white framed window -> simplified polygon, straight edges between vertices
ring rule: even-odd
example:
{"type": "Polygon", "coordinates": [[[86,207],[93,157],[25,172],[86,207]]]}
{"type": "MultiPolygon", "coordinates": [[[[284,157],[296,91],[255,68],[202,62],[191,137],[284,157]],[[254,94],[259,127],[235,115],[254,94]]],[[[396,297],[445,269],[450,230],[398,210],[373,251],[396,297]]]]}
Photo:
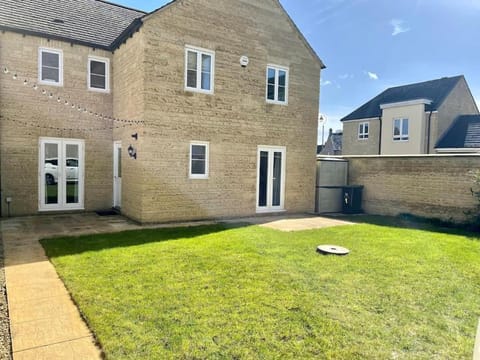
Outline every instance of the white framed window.
{"type": "Polygon", "coordinates": [[[38,72],[38,81],[40,84],[58,86],[63,86],[63,54],[62,50],[39,47],[38,72]]]}
{"type": "Polygon", "coordinates": [[[109,59],[89,56],[88,61],[88,89],[92,91],[104,92],[108,93],[110,90],[110,63],[109,59]]]}
{"type": "Polygon", "coordinates": [[[285,105],[288,104],[288,97],[289,69],[287,68],[274,65],[268,65],[266,75],[266,99],[268,103],[281,104],[285,105]]]}
{"type": "Polygon", "coordinates": [[[369,122],[359,123],[358,135],[358,139],[361,140],[367,140],[369,137],[369,122]]]}
{"type": "Polygon", "coordinates": [[[409,119],[405,118],[397,118],[399,119],[394,119],[393,128],[393,140],[396,141],[408,141],[409,139],[409,119]]]}
{"type": "Polygon", "coordinates": [[[200,141],[192,141],[190,144],[190,164],[189,177],[192,179],[209,179],[209,143],[200,141]]]}
{"type": "Polygon", "coordinates": [[[215,53],[209,50],[187,46],[185,50],[185,90],[200,92],[209,94],[213,94],[214,90],[214,79],[215,57],[215,53]]]}

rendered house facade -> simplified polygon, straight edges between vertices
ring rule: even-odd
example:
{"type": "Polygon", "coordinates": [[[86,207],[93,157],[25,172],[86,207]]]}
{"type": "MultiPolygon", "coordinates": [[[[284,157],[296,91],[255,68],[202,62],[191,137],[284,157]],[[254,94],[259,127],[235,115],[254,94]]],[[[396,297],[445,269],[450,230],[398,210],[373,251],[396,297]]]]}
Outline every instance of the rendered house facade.
{"type": "Polygon", "coordinates": [[[343,155],[396,155],[419,154],[432,154],[440,152],[439,141],[457,118],[463,115],[475,115],[479,114],[477,106],[466,81],[463,76],[457,76],[397,87],[388,89],[341,120],[343,124],[343,155]]]}
{"type": "Polygon", "coordinates": [[[277,0],[177,0],[150,14],[95,0],[66,1],[55,7],[48,1],[19,2],[8,0],[0,5],[0,63],[4,70],[0,75],[0,168],[3,215],[22,215],[56,211],[92,211],[117,206],[126,215],[141,222],[171,221],[242,216],[265,212],[301,212],[314,210],[315,160],[320,71],[324,66],[277,0]],[[39,23],[37,11],[43,12],[39,23]]]}

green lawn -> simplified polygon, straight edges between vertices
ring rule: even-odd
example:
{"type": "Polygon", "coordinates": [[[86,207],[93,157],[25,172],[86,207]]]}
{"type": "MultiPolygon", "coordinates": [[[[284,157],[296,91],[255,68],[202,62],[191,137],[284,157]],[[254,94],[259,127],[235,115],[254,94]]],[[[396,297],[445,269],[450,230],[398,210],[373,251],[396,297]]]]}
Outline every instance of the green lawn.
{"type": "Polygon", "coordinates": [[[441,233],[440,229],[417,230],[375,225],[359,225],[293,233],[284,233],[255,226],[227,228],[221,225],[183,229],[151,230],[41,241],[43,245],[105,351],[108,359],[419,359],[471,359],[480,311],[480,238],[470,234],[441,233]],[[348,257],[331,257],[315,253],[316,245],[332,243],[350,248],[352,252],[348,257]]]}

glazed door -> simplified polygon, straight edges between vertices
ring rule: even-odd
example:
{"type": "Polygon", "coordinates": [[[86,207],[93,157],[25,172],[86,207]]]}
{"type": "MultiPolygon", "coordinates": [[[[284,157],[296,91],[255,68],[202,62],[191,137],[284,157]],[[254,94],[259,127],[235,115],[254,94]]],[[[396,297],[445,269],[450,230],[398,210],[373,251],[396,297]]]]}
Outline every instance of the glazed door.
{"type": "Polygon", "coordinates": [[[285,162],[286,149],[283,147],[271,147],[263,146],[258,148],[258,152],[257,207],[257,212],[267,212],[284,211],[285,176],[285,162]]]}
{"type": "Polygon", "coordinates": [[[39,211],[54,211],[83,209],[84,205],[84,193],[83,189],[84,183],[83,172],[84,144],[83,140],[43,138],[40,139],[39,158],[39,211]]]}
{"type": "Polygon", "coordinates": [[[121,208],[122,178],[122,147],[121,142],[114,142],[114,164],[113,195],[113,206],[116,208],[121,208]]]}

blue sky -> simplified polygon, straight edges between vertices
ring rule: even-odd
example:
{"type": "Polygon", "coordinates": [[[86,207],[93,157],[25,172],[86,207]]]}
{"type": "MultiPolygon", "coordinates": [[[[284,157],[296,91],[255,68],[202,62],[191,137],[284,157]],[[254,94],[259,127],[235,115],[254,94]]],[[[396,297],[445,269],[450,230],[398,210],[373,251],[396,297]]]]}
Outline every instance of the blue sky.
{"type": "MultiPolygon", "coordinates": [[[[282,4],[327,66],[322,73],[321,94],[321,113],[328,117],[326,128],[341,129],[340,119],[388,87],[445,77],[464,74],[475,98],[480,101],[480,0],[281,0],[282,4]]],[[[118,3],[148,11],[155,9],[168,2],[163,0],[112,0],[118,3]]]]}

